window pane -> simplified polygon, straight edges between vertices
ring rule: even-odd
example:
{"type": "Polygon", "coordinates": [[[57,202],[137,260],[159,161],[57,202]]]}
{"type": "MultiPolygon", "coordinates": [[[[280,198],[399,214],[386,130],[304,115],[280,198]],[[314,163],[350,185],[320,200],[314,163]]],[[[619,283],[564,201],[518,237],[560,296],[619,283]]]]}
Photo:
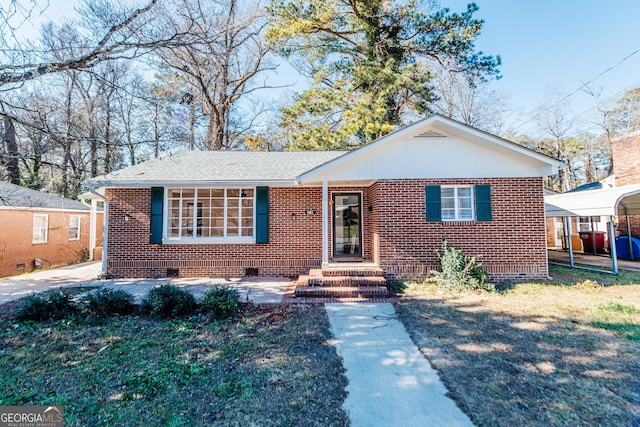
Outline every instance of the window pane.
{"type": "Polygon", "coordinates": [[[244,207],[248,207],[252,208],[253,206],[253,199],[248,199],[244,198],[246,199],[242,199],[242,206],[244,207]]]}
{"type": "Polygon", "coordinates": [[[470,209],[461,209],[459,215],[459,219],[472,219],[472,210],[470,209]]]}
{"type": "Polygon", "coordinates": [[[246,189],[242,190],[242,197],[248,197],[252,201],[254,194],[254,190],[252,189],[246,189]]]}
{"type": "Polygon", "coordinates": [[[224,236],[223,232],[223,228],[213,228],[211,231],[211,237],[222,237],[224,236]]]}
{"type": "Polygon", "coordinates": [[[457,188],[458,193],[458,197],[471,197],[471,188],[469,187],[463,187],[461,188],[457,188]]]}
{"type": "Polygon", "coordinates": [[[249,236],[249,237],[253,236],[253,228],[243,228],[242,231],[242,236],[249,236]]]}
{"type": "Polygon", "coordinates": [[[242,226],[246,228],[247,227],[252,227],[253,225],[253,219],[251,218],[243,218],[241,224],[242,226]]]}
{"type": "Polygon", "coordinates": [[[236,198],[240,196],[240,190],[238,189],[228,189],[227,192],[227,197],[236,197],[236,198]]]}
{"type": "Polygon", "coordinates": [[[195,196],[195,189],[183,189],[182,192],[182,197],[185,198],[194,198],[195,196]]]}
{"type": "Polygon", "coordinates": [[[237,227],[238,225],[238,221],[237,217],[229,217],[227,220],[227,226],[230,227],[237,227]]]}
{"type": "Polygon", "coordinates": [[[227,202],[227,206],[230,207],[238,207],[239,205],[239,200],[235,199],[228,199],[227,202]]]}
{"type": "Polygon", "coordinates": [[[236,208],[231,208],[227,210],[227,217],[230,218],[237,218],[238,216],[238,209],[236,208]]]}
{"type": "Polygon", "coordinates": [[[211,197],[219,198],[223,198],[224,196],[224,190],[222,189],[212,189],[210,192],[211,197]]]}
{"type": "Polygon", "coordinates": [[[73,215],[69,217],[69,234],[68,239],[71,240],[78,240],[80,236],[79,237],[80,220],[80,216],[74,215],[73,215]]]}
{"type": "Polygon", "coordinates": [[[245,218],[252,218],[253,216],[253,208],[243,208],[242,211],[242,216],[245,218]]]}
{"type": "Polygon", "coordinates": [[[459,207],[462,209],[471,209],[472,205],[472,201],[471,198],[463,198],[459,200],[459,207]]]}
{"type": "Polygon", "coordinates": [[[441,216],[442,214],[442,219],[449,219],[447,220],[455,219],[455,210],[453,209],[442,209],[441,216]]]}
{"type": "Polygon", "coordinates": [[[227,236],[238,236],[238,228],[236,227],[230,227],[232,228],[227,228],[227,236]]]}
{"type": "Polygon", "coordinates": [[[444,198],[453,198],[454,196],[455,189],[450,187],[444,187],[446,188],[441,188],[441,197],[444,198]]]}
{"type": "Polygon", "coordinates": [[[443,198],[441,202],[441,206],[443,210],[453,210],[455,207],[455,201],[453,198],[449,198],[445,199],[443,198]]]}

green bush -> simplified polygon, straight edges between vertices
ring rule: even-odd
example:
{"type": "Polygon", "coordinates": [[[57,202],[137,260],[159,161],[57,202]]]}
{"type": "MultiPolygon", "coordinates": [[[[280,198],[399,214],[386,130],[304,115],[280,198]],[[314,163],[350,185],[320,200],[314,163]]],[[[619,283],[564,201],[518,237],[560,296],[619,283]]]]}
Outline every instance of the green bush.
{"type": "Polygon", "coordinates": [[[184,290],[169,284],[156,287],[150,290],[142,303],[141,309],[143,313],[164,317],[175,317],[193,313],[197,307],[197,303],[195,298],[191,292],[184,290]]]}
{"type": "Polygon", "coordinates": [[[430,271],[439,288],[455,291],[484,289],[485,290],[494,290],[493,286],[487,283],[487,273],[485,268],[480,264],[476,262],[475,257],[470,257],[463,254],[462,251],[452,247],[447,241],[443,241],[443,250],[438,252],[441,267],[440,271],[430,271]]]}
{"type": "Polygon", "coordinates": [[[73,301],[71,296],[64,293],[58,289],[52,289],[42,292],[28,295],[22,298],[16,312],[16,318],[23,320],[33,320],[58,319],[71,317],[79,312],[77,304],[73,301]]]}
{"type": "Polygon", "coordinates": [[[219,319],[231,317],[237,310],[239,303],[240,295],[237,290],[229,287],[218,286],[214,286],[206,292],[200,300],[200,312],[211,314],[214,318],[219,319]]]}
{"type": "Polygon", "coordinates": [[[106,316],[114,314],[129,314],[132,310],[134,297],[129,293],[121,289],[116,289],[103,287],[94,290],[86,294],[81,300],[81,304],[86,311],[97,316],[106,316]]]}

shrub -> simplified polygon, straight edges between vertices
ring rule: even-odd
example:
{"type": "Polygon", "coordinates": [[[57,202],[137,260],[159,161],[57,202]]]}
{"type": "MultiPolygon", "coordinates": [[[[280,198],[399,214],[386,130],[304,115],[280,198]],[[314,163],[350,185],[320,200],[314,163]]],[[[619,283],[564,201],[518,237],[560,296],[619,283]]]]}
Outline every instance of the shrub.
{"type": "Polygon", "coordinates": [[[114,314],[126,314],[130,313],[133,307],[133,295],[121,289],[116,289],[103,287],[94,290],[86,294],[81,300],[84,309],[90,313],[100,316],[106,316],[114,314]]]}
{"type": "Polygon", "coordinates": [[[211,314],[214,318],[219,319],[230,317],[236,312],[239,304],[240,295],[237,290],[229,287],[218,286],[214,286],[206,292],[200,300],[200,312],[211,314]]]}
{"type": "Polygon", "coordinates": [[[165,317],[175,317],[190,314],[197,308],[197,303],[195,298],[191,292],[181,289],[176,286],[166,284],[154,288],[149,291],[142,303],[141,309],[143,313],[165,317]]]}
{"type": "Polygon", "coordinates": [[[33,320],[58,319],[70,317],[78,313],[78,305],[73,301],[71,296],[64,293],[58,289],[52,289],[42,292],[28,295],[21,299],[20,303],[16,312],[16,318],[23,320],[33,320]]]}
{"type": "Polygon", "coordinates": [[[480,264],[476,262],[475,257],[470,257],[463,254],[462,251],[452,247],[447,241],[443,241],[443,250],[438,252],[441,267],[441,271],[431,271],[439,288],[456,291],[467,290],[476,290],[481,289],[490,290],[494,289],[492,285],[487,283],[487,273],[485,268],[480,264]]]}

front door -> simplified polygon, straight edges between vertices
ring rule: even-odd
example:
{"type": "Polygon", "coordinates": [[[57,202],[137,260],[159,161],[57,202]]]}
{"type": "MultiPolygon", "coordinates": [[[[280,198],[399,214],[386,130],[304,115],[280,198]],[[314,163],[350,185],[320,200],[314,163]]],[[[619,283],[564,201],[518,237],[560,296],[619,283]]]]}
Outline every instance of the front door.
{"type": "Polygon", "coordinates": [[[361,198],[361,193],[335,193],[332,195],[333,203],[333,258],[362,258],[361,198]]]}

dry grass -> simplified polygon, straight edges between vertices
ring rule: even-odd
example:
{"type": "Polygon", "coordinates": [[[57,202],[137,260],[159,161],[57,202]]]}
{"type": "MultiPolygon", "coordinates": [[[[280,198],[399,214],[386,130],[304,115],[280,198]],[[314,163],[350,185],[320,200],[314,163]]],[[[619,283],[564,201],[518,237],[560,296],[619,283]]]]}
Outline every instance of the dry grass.
{"type": "MultiPolygon", "coordinates": [[[[98,322],[82,318],[41,323],[21,322],[0,318],[0,405],[64,405],[65,425],[74,426],[127,425],[152,426],[190,426],[205,425],[228,426],[342,426],[348,424],[347,416],[341,408],[345,395],[343,369],[335,350],[328,342],[330,338],[328,319],[322,306],[249,306],[233,321],[209,322],[199,317],[163,321],[123,316],[107,318],[98,322]]],[[[1,305],[0,311],[11,310],[11,305],[1,305]]]]}
{"type": "MultiPolygon", "coordinates": [[[[479,426],[578,425],[640,425],[640,285],[613,285],[614,277],[571,272],[565,269],[554,268],[552,273],[556,279],[553,283],[522,283],[500,293],[469,293],[454,295],[440,293],[432,287],[411,284],[396,306],[400,316],[416,342],[438,371],[453,397],[479,426]]],[[[622,283],[640,283],[640,276],[632,277],[627,275],[621,279],[622,283]]]]}

